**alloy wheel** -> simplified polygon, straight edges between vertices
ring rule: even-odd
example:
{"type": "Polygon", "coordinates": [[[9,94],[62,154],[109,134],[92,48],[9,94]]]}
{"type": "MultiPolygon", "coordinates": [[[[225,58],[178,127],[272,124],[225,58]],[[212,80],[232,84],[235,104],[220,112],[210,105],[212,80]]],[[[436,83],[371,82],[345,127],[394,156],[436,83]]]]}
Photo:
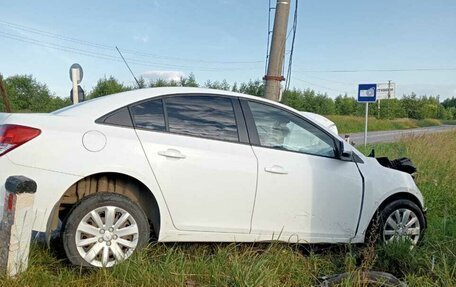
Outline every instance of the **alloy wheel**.
{"type": "Polygon", "coordinates": [[[421,229],[420,222],[416,214],[412,210],[405,208],[397,209],[389,215],[383,227],[383,241],[389,243],[398,240],[402,240],[406,239],[410,240],[413,245],[417,244],[420,238],[421,229]]]}
{"type": "Polygon", "coordinates": [[[139,233],[138,225],[132,215],[123,209],[115,206],[105,206],[94,209],[85,215],[78,225],[75,236],[75,242],[80,256],[88,263],[96,267],[111,267],[118,262],[126,259],[131,255],[138,245],[139,233]]]}

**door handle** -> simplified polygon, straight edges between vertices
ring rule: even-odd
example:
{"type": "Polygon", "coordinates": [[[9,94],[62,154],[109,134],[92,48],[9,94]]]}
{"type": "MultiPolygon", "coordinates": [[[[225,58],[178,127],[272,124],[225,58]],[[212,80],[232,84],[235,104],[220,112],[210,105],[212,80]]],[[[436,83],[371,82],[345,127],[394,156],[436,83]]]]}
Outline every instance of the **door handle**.
{"type": "Polygon", "coordinates": [[[277,174],[288,174],[288,173],[282,166],[276,165],[274,165],[270,167],[266,167],[265,170],[267,172],[277,174]]]}
{"type": "Polygon", "coordinates": [[[162,156],[164,156],[170,158],[183,159],[187,157],[178,150],[174,149],[168,149],[165,151],[159,151],[158,154],[162,156]]]}

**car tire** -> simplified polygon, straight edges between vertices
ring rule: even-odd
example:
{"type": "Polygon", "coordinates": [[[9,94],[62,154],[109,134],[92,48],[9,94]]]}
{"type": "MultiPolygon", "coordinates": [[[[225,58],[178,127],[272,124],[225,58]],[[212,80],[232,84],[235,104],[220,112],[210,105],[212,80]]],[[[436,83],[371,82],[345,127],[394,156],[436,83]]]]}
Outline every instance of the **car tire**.
{"type": "Polygon", "coordinates": [[[67,257],[72,264],[85,267],[112,267],[117,263],[128,258],[133,252],[143,247],[148,243],[150,234],[150,226],[147,217],[141,207],[123,195],[111,193],[97,193],[83,199],[73,207],[64,223],[62,235],[62,242],[67,257]]]}
{"type": "Polygon", "coordinates": [[[374,242],[389,243],[399,239],[409,238],[413,245],[417,245],[422,239],[426,225],[426,220],[423,211],[418,205],[411,201],[406,199],[399,199],[388,204],[378,212],[376,216],[371,223],[367,235],[367,242],[374,242]]]}

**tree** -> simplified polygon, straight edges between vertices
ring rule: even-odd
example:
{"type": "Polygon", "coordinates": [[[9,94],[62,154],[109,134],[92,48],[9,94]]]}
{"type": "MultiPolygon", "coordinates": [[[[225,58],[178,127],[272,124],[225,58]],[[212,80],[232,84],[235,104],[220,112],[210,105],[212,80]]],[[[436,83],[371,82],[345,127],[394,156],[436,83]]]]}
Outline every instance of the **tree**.
{"type": "Polygon", "coordinates": [[[103,77],[105,78],[100,79],[95,86],[90,92],[88,96],[89,99],[91,99],[99,97],[117,93],[127,91],[132,89],[132,87],[126,86],[121,83],[116,79],[112,76],[108,77],[110,78],[103,77]]]}
{"type": "Polygon", "coordinates": [[[239,92],[242,93],[251,95],[256,96],[263,97],[264,95],[264,86],[263,81],[257,80],[254,81],[250,80],[246,83],[241,83],[239,88],[239,92]]]}
{"type": "MultiPolygon", "coordinates": [[[[407,113],[403,105],[399,99],[382,99],[381,101],[380,118],[385,119],[389,119],[402,118],[407,117],[407,113]]],[[[375,110],[374,114],[378,113],[375,110]]],[[[376,106],[378,105],[373,105],[374,106],[378,107],[376,106]]]]}
{"type": "Polygon", "coordinates": [[[453,98],[448,98],[443,101],[442,104],[445,108],[455,107],[456,109],[456,97],[451,97],[453,98]]]}
{"type": "Polygon", "coordinates": [[[237,82],[233,82],[235,83],[232,85],[231,91],[234,92],[239,92],[238,85],[237,87],[237,82]]]}
{"type": "Polygon", "coordinates": [[[209,88],[213,89],[224,90],[228,91],[232,89],[226,80],[221,81],[223,82],[217,81],[211,82],[213,81],[208,80],[204,85],[205,88],[209,88]]]}
{"type": "Polygon", "coordinates": [[[186,87],[197,87],[200,85],[197,82],[195,77],[193,73],[189,73],[191,74],[187,77],[181,77],[179,82],[179,86],[186,87]]]}
{"type": "Polygon", "coordinates": [[[4,83],[14,112],[50,112],[61,108],[71,104],[69,99],[64,99],[57,97],[53,94],[50,91],[46,85],[39,82],[31,75],[16,75],[5,79],[4,83]]]}
{"type": "Polygon", "coordinates": [[[192,73],[187,77],[181,77],[178,81],[174,80],[167,80],[159,78],[155,80],[150,81],[148,86],[152,88],[155,87],[178,87],[176,86],[185,87],[198,87],[199,85],[197,82],[193,73],[192,73]]]}
{"type": "Polygon", "coordinates": [[[140,89],[148,87],[147,86],[145,79],[141,76],[138,80],[137,86],[134,87],[136,88],[140,88],[140,89]]]}
{"type": "Polygon", "coordinates": [[[158,87],[173,87],[178,86],[178,83],[176,81],[172,80],[168,81],[163,79],[155,79],[157,80],[150,81],[148,86],[151,88],[158,87]]]}
{"type": "Polygon", "coordinates": [[[304,105],[305,105],[303,96],[302,95],[301,91],[297,90],[298,89],[294,89],[292,90],[288,90],[283,93],[281,102],[284,104],[301,111],[305,110],[304,105]]]}
{"type": "Polygon", "coordinates": [[[336,114],[343,115],[355,115],[359,109],[357,101],[352,97],[348,97],[348,95],[344,95],[344,96],[339,95],[335,100],[335,108],[336,114]]]}

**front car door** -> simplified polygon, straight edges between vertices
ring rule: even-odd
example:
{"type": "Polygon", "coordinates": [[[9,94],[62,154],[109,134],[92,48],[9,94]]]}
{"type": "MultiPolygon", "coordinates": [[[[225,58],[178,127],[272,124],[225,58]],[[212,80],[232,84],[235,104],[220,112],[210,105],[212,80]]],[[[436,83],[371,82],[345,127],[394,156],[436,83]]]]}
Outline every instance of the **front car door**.
{"type": "Polygon", "coordinates": [[[362,178],[355,163],[336,159],[336,141],[331,135],[316,125],[296,114],[276,106],[260,102],[243,100],[242,104],[249,127],[249,133],[257,136],[251,137],[254,142],[253,150],[258,159],[259,168],[257,194],[252,224],[252,233],[270,236],[274,239],[308,242],[346,242],[354,236],[359,217],[362,197],[362,178]]]}
{"type": "Polygon", "coordinates": [[[238,98],[198,94],[190,95],[172,95],[157,99],[153,99],[133,105],[130,109],[139,138],[164,196],[174,224],[177,229],[185,231],[198,231],[244,233],[249,233],[257,179],[257,161],[248,140],[244,121],[238,98]]]}

